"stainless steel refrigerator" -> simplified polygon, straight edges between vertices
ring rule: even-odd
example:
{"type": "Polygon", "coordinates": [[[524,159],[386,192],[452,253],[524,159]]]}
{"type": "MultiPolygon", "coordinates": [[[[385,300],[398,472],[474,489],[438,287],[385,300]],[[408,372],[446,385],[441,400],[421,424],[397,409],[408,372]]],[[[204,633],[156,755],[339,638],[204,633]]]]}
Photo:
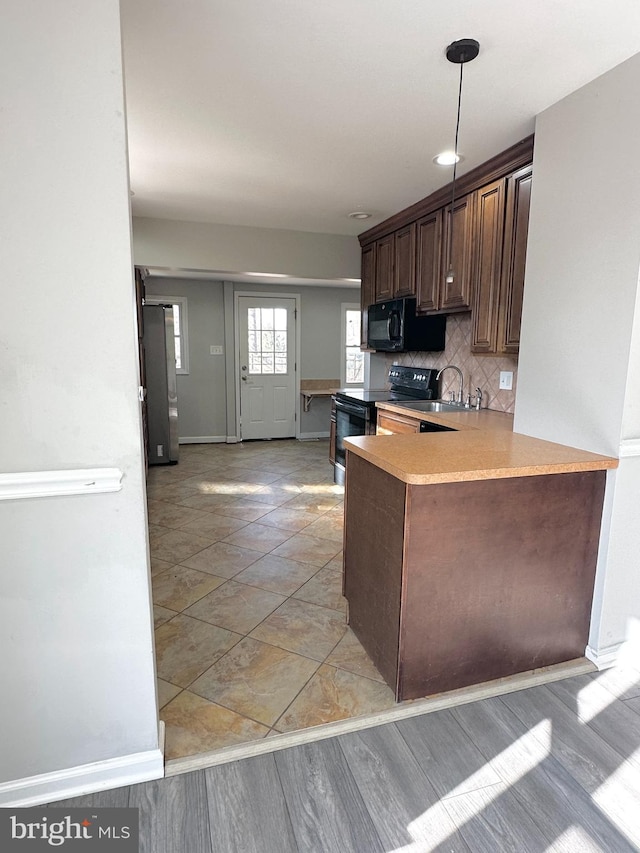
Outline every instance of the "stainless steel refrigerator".
{"type": "Polygon", "coordinates": [[[178,414],[173,309],[171,305],[143,305],[143,334],[146,381],[146,392],[148,435],[148,461],[149,465],[164,464],[178,463],[178,414]]]}

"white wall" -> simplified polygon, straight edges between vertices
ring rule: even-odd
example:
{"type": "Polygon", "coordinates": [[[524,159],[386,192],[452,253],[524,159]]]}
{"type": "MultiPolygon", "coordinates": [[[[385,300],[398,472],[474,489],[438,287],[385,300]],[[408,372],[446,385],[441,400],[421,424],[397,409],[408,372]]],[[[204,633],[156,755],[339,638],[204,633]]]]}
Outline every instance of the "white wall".
{"type": "Polygon", "coordinates": [[[0,802],[20,800],[20,780],[53,773],[29,794],[46,799],[96,777],[98,763],[112,784],[132,778],[142,763],[162,773],[158,742],[140,424],[125,129],[118,0],[96,0],[88,4],[68,0],[6,0],[0,33],[3,186],[0,196],[0,279],[4,283],[0,370],[0,469],[2,473],[115,466],[124,473],[121,492],[0,502],[2,595],[0,602],[0,648],[1,717],[0,802]]]}
{"type": "Polygon", "coordinates": [[[261,272],[283,274],[298,278],[323,279],[360,278],[361,255],[358,237],[297,231],[210,224],[134,217],[134,254],[136,265],[174,269],[237,272],[261,272]]]}
{"type": "Polygon", "coordinates": [[[636,107],[640,78],[639,54],[558,103],[537,117],[534,159],[534,179],[529,234],[525,294],[514,429],[520,432],[621,458],[619,471],[609,474],[590,640],[591,652],[599,659],[610,657],[624,640],[630,638],[640,617],[640,526],[637,515],[640,504],[640,343],[640,314],[637,302],[640,264],[640,167],[634,153],[640,147],[640,113],[636,107]]]}
{"type": "MultiPolygon", "coordinates": [[[[178,388],[179,433],[181,438],[219,439],[237,433],[234,422],[228,427],[231,431],[227,433],[227,416],[235,417],[235,396],[227,394],[227,382],[233,383],[234,349],[232,312],[225,319],[223,282],[166,278],[150,276],[146,282],[147,293],[164,296],[185,296],[188,301],[190,374],[177,376],[178,388]],[[212,344],[225,344],[225,357],[210,355],[209,349],[212,344]],[[230,409],[227,413],[227,397],[230,409]]],[[[359,302],[359,288],[270,285],[257,283],[253,284],[236,283],[229,286],[228,299],[232,299],[234,292],[287,293],[300,296],[300,350],[298,362],[299,379],[339,379],[341,366],[341,305],[345,302],[359,302]]],[[[330,403],[328,399],[314,399],[308,412],[300,412],[300,430],[302,435],[329,431],[330,403]]]]}

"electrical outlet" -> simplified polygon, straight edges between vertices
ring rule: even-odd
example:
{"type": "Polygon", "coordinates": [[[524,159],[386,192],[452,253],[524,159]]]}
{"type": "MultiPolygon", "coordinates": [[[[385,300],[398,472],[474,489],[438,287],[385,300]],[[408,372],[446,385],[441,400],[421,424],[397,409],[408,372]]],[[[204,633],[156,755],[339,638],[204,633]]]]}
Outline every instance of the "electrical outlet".
{"type": "Polygon", "coordinates": [[[500,371],[499,384],[499,389],[504,390],[512,390],[513,386],[513,371],[500,371]]]}
{"type": "Polygon", "coordinates": [[[164,447],[162,444],[158,444],[156,449],[156,453],[158,457],[162,457],[164,454],[164,447]]]}
{"type": "Polygon", "coordinates": [[[210,355],[222,355],[223,353],[223,347],[219,345],[211,345],[210,348],[210,355]]]}

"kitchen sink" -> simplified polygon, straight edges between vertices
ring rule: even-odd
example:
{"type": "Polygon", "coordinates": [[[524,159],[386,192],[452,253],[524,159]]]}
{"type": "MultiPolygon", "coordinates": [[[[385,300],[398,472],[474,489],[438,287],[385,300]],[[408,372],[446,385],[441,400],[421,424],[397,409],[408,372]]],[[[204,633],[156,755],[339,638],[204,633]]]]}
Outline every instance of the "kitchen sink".
{"type": "Polygon", "coordinates": [[[421,412],[444,412],[469,411],[469,409],[460,404],[453,402],[430,400],[418,400],[414,401],[397,401],[397,405],[421,412]]]}

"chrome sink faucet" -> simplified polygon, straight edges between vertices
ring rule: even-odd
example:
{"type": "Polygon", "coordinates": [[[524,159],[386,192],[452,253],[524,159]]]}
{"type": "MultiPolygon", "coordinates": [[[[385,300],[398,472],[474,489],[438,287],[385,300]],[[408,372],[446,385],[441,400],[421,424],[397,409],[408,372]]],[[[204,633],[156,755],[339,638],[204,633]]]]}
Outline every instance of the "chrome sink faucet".
{"type": "Polygon", "coordinates": [[[460,385],[458,394],[457,399],[457,404],[463,405],[463,393],[464,383],[462,371],[457,366],[449,364],[450,365],[446,365],[439,370],[436,376],[436,380],[440,378],[441,374],[448,369],[452,369],[456,371],[458,375],[460,385]]]}

